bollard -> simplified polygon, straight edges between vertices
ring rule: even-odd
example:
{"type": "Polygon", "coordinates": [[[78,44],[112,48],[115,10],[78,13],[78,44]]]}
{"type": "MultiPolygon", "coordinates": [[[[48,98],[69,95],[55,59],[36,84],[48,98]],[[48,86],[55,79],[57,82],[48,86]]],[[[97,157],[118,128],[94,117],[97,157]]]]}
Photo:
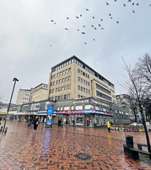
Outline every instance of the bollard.
{"type": "Polygon", "coordinates": [[[133,148],[134,146],[133,140],[133,136],[126,136],[126,144],[129,148],[133,148]]]}

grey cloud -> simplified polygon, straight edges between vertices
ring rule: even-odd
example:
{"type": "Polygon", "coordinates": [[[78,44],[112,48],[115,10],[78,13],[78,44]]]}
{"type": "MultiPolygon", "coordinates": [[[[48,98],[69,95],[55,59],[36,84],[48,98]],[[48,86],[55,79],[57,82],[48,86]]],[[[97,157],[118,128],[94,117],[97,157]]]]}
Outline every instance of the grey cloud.
{"type": "Polygon", "coordinates": [[[105,0],[86,0],[57,0],[53,1],[47,0],[30,0],[12,1],[6,0],[4,1],[0,1],[0,57],[0,79],[1,85],[0,92],[0,96],[4,100],[8,101],[12,85],[12,80],[13,76],[17,76],[21,80],[17,84],[17,88],[30,88],[41,82],[47,82],[49,73],[52,66],[65,59],[73,55],[79,56],[82,60],[115,83],[117,93],[126,92],[124,88],[119,85],[125,82],[127,78],[121,58],[123,56],[128,64],[134,65],[138,58],[147,52],[151,54],[150,43],[151,45],[151,25],[149,21],[151,14],[147,1],[140,3],[140,5],[137,9],[135,14],[132,14],[132,7],[123,7],[122,5],[125,0],[118,2],[110,1],[110,5],[106,7],[105,0]],[[90,25],[101,23],[105,30],[92,30],[90,25]],[[83,37],[75,30],[79,28],[86,31],[85,37],[83,37]],[[77,22],[75,16],[79,15],[82,14],[82,18],[77,22]],[[49,23],[51,19],[55,20],[56,24],[57,25],[49,23]],[[113,14],[113,19],[108,18],[109,13],[113,14]],[[69,27],[68,31],[63,30],[65,27],[69,27]],[[104,19],[102,24],[100,21],[102,17],[104,19]],[[86,29],[81,26],[86,24],[86,29]],[[116,24],[116,20],[119,20],[119,24],[116,24]],[[68,22],[66,16],[70,18],[68,22]],[[84,10],[88,7],[89,11],[84,10]],[[91,20],[94,15],[95,19],[91,20]],[[95,41],[91,40],[95,37],[95,41]],[[83,42],[87,42],[86,46],[83,42]]]}

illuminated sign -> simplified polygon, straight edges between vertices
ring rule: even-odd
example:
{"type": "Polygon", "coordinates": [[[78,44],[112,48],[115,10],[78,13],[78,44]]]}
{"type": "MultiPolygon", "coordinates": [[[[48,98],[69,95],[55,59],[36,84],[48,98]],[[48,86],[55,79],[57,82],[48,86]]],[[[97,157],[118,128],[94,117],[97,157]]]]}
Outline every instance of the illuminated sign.
{"type": "Polygon", "coordinates": [[[64,114],[68,115],[77,114],[84,114],[82,115],[87,114],[98,114],[103,115],[112,116],[114,115],[110,112],[106,112],[93,110],[67,110],[69,111],[64,110],[62,111],[57,111],[56,114],[64,114]]]}
{"type": "Polygon", "coordinates": [[[48,115],[52,115],[54,112],[54,107],[52,105],[48,105],[47,113],[48,115]]]}

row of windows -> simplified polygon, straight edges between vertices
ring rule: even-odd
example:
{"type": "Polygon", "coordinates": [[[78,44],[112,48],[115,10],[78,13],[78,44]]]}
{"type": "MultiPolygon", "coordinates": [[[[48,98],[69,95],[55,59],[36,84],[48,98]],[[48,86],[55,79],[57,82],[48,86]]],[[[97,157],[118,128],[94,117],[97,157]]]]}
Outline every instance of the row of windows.
{"type": "Polygon", "coordinates": [[[89,74],[88,74],[80,69],[78,69],[77,72],[81,75],[87,77],[85,78],[89,78],[89,74]]]}
{"type": "Polygon", "coordinates": [[[96,88],[108,94],[111,94],[111,91],[108,90],[96,83],[96,88]]]}
{"type": "Polygon", "coordinates": [[[52,71],[52,72],[57,71],[73,63],[75,63],[79,65],[82,63],[80,63],[75,59],[70,59],[72,60],[69,60],[63,63],[58,66],[53,68],[52,71]]]}
{"type": "Polygon", "coordinates": [[[78,90],[85,93],[90,94],[90,90],[86,88],[79,85],[78,86],[78,90]]]}
{"type": "Polygon", "coordinates": [[[71,72],[71,68],[67,68],[69,69],[66,69],[57,73],[52,75],[51,77],[52,79],[60,76],[64,76],[70,73],[71,72]]]}
{"type": "Polygon", "coordinates": [[[22,98],[23,101],[29,101],[30,98],[29,97],[27,98],[22,98]]]}
{"type": "Polygon", "coordinates": [[[62,100],[66,100],[70,99],[70,94],[64,94],[66,95],[54,96],[50,97],[50,100],[56,100],[54,101],[62,100]]]}
{"type": "Polygon", "coordinates": [[[112,98],[111,97],[104,94],[98,91],[96,91],[96,95],[99,97],[112,101],[112,98]]]}
{"type": "Polygon", "coordinates": [[[67,82],[71,80],[71,76],[67,76],[67,77],[54,81],[50,82],[50,86],[52,86],[64,83],[65,82],[67,82]]]}
{"type": "Polygon", "coordinates": [[[70,90],[71,88],[71,84],[69,84],[56,88],[50,89],[50,92],[51,94],[55,92],[60,92],[64,90],[70,90]]]}
{"type": "Polygon", "coordinates": [[[78,77],[78,82],[80,82],[85,85],[88,86],[90,86],[90,82],[89,82],[86,80],[80,77],[78,77]]]}

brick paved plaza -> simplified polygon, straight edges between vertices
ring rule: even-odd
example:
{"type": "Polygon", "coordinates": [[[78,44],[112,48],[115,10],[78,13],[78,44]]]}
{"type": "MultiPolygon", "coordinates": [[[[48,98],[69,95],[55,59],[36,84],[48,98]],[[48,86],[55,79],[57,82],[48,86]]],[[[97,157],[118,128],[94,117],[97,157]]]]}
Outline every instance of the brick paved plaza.
{"type": "MultiPolygon", "coordinates": [[[[6,136],[0,134],[0,170],[85,170],[83,169],[93,170],[147,170],[151,169],[151,164],[131,160],[124,156],[123,149],[122,147],[126,133],[122,132],[112,132],[110,135],[106,130],[100,129],[85,128],[63,127],[64,128],[55,126],[51,129],[45,128],[43,126],[39,126],[37,131],[27,127],[26,123],[18,122],[8,122],[9,129],[6,136]],[[92,157],[87,160],[80,160],[75,156],[79,153],[86,153],[92,157]]],[[[134,141],[141,142],[145,141],[143,133],[128,133],[135,136],[134,141]]]]}

